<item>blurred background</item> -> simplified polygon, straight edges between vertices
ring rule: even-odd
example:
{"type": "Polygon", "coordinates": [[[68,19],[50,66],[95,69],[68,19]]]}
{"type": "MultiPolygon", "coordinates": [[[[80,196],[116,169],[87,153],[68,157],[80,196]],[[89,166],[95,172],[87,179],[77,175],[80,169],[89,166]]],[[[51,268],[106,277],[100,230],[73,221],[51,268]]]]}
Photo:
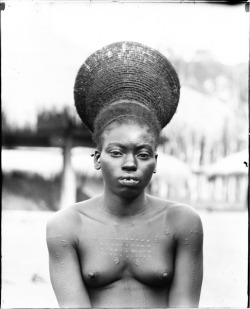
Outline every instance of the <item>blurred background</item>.
{"type": "Polygon", "coordinates": [[[77,202],[90,198],[102,192],[102,179],[100,171],[94,170],[92,154],[94,147],[89,133],[78,119],[74,108],[73,87],[76,74],[81,65],[91,53],[107,44],[124,40],[137,41],[157,49],[169,59],[177,70],[181,84],[181,94],[179,106],[173,120],[162,132],[157,171],[147,189],[149,193],[160,197],[190,204],[200,212],[204,228],[204,278],[200,306],[205,307],[245,307],[247,302],[247,229],[248,159],[248,75],[249,37],[249,13],[245,12],[245,3],[232,5],[215,3],[131,3],[87,1],[83,2],[75,1],[5,1],[5,10],[1,12],[2,52],[2,204],[2,308],[25,308],[58,307],[49,279],[48,260],[45,238],[46,223],[52,213],[77,202]]]}

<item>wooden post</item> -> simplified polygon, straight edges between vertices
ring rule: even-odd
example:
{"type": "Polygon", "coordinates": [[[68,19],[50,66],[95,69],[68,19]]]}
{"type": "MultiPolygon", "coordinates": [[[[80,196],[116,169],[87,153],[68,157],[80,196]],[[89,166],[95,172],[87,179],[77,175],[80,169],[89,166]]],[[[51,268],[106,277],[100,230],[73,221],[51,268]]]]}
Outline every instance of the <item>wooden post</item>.
{"type": "Polygon", "coordinates": [[[61,183],[60,206],[59,204],[60,209],[68,207],[76,202],[76,178],[75,173],[72,166],[71,159],[72,138],[68,135],[65,139],[65,141],[63,149],[63,169],[61,183]]]}

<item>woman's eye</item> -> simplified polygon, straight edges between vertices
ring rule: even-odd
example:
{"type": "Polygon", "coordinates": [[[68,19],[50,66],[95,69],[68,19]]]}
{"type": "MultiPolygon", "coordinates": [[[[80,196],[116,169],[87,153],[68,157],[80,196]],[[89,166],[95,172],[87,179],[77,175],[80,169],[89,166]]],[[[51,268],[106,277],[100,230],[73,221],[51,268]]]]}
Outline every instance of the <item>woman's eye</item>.
{"type": "Polygon", "coordinates": [[[140,153],[139,155],[138,153],[138,157],[142,159],[148,159],[149,157],[149,153],[140,153]]]}
{"type": "Polygon", "coordinates": [[[122,156],[122,153],[119,151],[110,151],[111,156],[115,157],[119,157],[122,156]]]}

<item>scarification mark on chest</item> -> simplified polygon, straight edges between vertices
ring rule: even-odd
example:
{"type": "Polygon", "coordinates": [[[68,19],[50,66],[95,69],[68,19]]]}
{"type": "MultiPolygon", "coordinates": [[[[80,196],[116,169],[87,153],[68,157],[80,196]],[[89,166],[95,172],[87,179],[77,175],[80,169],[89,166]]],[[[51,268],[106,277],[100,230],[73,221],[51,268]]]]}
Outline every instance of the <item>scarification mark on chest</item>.
{"type": "Polygon", "coordinates": [[[119,264],[123,260],[129,260],[133,262],[138,266],[140,262],[146,259],[152,259],[152,245],[155,241],[155,239],[159,242],[159,236],[157,236],[154,240],[146,238],[134,238],[104,237],[99,240],[100,251],[102,255],[110,258],[115,264],[119,264]]]}
{"type": "Polygon", "coordinates": [[[159,236],[155,236],[154,238],[154,242],[157,243],[159,242],[159,236]]]}

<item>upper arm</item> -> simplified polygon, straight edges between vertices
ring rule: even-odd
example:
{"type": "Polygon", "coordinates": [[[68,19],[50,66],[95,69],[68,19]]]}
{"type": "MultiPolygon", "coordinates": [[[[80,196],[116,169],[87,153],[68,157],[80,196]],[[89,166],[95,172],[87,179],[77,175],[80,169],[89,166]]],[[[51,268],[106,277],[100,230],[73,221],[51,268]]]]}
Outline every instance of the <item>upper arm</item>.
{"type": "Polygon", "coordinates": [[[174,274],[169,293],[169,307],[198,307],[203,276],[203,230],[201,221],[199,215],[192,209],[188,207],[177,212],[175,220],[176,224],[176,245],[174,269],[174,274]]]}
{"type": "Polygon", "coordinates": [[[73,226],[69,224],[69,220],[65,220],[62,216],[59,216],[50,220],[47,225],[47,243],[49,254],[49,262],[51,282],[60,307],[83,307],[87,308],[91,307],[89,297],[81,275],[81,270],[75,245],[71,230],[73,226]]]}

